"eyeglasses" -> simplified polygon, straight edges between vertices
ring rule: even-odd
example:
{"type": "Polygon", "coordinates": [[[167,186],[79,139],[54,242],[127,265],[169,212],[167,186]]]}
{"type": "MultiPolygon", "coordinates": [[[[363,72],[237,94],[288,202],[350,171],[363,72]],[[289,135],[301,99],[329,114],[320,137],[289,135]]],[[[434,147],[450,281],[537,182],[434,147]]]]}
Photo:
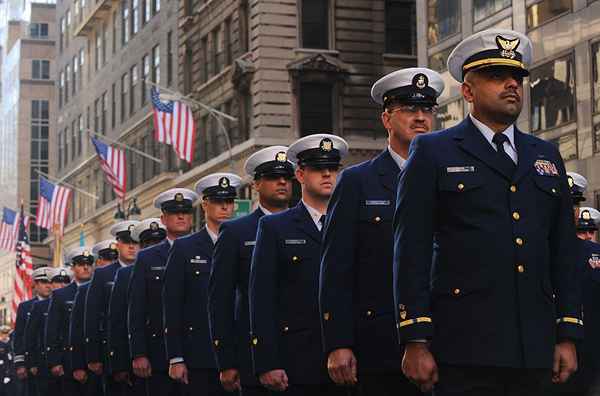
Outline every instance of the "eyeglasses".
{"type": "Polygon", "coordinates": [[[407,112],[405,113],[415,114],[420,111],[427,114],[436,114],[438,110],[437,106],[412,105],[411,105],[399,105],[388,111],[389,114],[392,114],[398,111],[407,112]]]}

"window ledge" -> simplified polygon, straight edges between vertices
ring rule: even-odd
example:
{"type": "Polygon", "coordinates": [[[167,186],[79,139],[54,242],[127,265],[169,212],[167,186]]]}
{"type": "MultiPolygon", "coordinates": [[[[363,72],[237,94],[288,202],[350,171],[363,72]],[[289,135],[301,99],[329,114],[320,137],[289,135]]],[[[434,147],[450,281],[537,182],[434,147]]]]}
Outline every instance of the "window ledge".
{"type": "Polygon", "coordinates": [[[339,56],[340,52],[336,50],[326,49],[306,48],[296,48],[295,47],[294,52],[299,53],[308,53],[315,54],[317,53],[330,55],[335,56],[339,56]]]}
{"type": "Polygon", "coordinates": [[[390,53],[383,53],[383,55],[382,55],[384,59],[390,59],[409,60],[417,60],[417,56],[415,55],[402,54],[390,53]]]}

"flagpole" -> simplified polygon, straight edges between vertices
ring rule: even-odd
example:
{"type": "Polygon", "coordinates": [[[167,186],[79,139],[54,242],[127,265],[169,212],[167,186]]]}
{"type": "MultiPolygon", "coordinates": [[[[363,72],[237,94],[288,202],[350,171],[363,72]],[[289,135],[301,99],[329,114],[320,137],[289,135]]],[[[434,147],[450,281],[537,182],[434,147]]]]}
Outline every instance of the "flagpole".
{"type": "Polygon", "coordinates": [[[162,163],[162,160],[130,146],[115,140],[107,138],[107,137],[97,132],[93,131],[89,129],[84,129],[89,133],[95,136],[98,140],[103,140],[109,144],[114,144],[131,151],[137,154],[154,161],[158,163],[162,163]]]}
{"type": "Polygon", "coordinates": [[[33,169],[42,176],[43,176],[49,180],[58,184],[62,184],[75,190],[96,200],[100,199],[95,195],[87,192],[87,191],[80,189],[73,185],[64,181],[54,178],[43,172],[37,169],[33,169]]]}
{"type": "Polygon", "coordinates": [[[53,227],[53,232],[55,240],[55,246],[53,260],[53,267],[59,267],[61,262],[62,248],[62,237],[61,237],[58,224],[54,224],[53,227]]]}
{"type": "Polygon", "coordinates": [[[234,171],[234,164],[231,141],[227,130],[225,127],[221,117],[225,118],[233,122],[237,122],[238,119],[226,113],[220,111],[210,106],[204,104],[188,96],[184,96],[180,93],[161,86],[147,79],[144,80],[151,85],[167,92],[173,95],[176,100],[178,98],[184,101],[187,101],[204,109],[217,120],[220,130],[224,136],[228,150],[231,170],[234,171]]]}

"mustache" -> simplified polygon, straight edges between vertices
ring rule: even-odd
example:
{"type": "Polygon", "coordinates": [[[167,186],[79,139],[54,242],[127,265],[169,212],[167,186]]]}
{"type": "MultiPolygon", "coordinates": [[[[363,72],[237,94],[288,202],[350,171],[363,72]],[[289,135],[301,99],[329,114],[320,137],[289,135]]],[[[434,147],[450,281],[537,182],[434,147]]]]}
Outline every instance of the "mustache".
{"type": "Polygon", "coordinates": [[[501,93],[500,97],[502,98],[511,97],[515,97],[519,99],[520,101],[521,97],[517,91],[515,91],[509,90],[511,91],[506,91],[502,93],[501,93]]]}

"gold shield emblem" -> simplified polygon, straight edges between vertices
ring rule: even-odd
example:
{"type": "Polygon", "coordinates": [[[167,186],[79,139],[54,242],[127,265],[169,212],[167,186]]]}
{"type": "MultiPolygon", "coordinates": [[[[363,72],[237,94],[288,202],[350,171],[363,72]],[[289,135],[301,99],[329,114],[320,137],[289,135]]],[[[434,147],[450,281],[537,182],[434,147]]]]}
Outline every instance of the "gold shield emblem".
{"type": "Polygon", "coordinates": [[[520,45],[520,39],[516,38],[517,39],[507,39],[501,36],[496,36],[496,41],[498,48],[502,50],[500,54],[503,58],[514,59],[516,56],[515,49],[520,45]]]}
{"type": "Polygon", "coordinates": [[[174,198],[176,202],[182,202],[184,199],[184,197],[182,193],[176,193],[174,198]]]}
{"type": "Polygon", "coordinates": [[[219,186],[224,189],[229,187],[230,186],[230,182],[228,178],[226,177],[222,177],[219,181],[219,186]]]}
{"type": "Polygon", "coordinates": [[[115,243],[111,243],[109,246],[109,249],[113,250],[117,250],[117,245],[115,243]]]}
{"type": "Polygon", "coordinates": [[[279,162],[286,162],[287,160],[287,156],[285,152],[278,152],[276,155],[276,161],[279,162]]]}
{"type": "Polygon", "coordinates": [[[85,257],[86,257],[90,256],[90,252],[86,250],[87,251],[85,251],[81,254],[85,257]]]}

